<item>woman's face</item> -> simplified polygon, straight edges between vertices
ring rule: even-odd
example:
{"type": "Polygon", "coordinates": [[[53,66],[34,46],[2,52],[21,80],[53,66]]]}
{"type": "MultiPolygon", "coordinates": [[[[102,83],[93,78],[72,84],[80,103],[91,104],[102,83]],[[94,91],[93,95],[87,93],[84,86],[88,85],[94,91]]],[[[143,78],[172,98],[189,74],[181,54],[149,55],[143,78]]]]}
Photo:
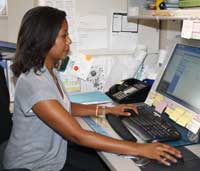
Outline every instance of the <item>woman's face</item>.
{"type": "Polygon", "coordinates": [[[64,20],[61,26],[61,28],[58,33],[57,37],[53,46],[50,50],[47,56],[47,58],[50,58],[56,62],[59,60],[61,60],[65,58],[69,51],[70,47],[69,47],[71,43],[71,40],[68,34],[68,24],[66,20],[64,20]]]}

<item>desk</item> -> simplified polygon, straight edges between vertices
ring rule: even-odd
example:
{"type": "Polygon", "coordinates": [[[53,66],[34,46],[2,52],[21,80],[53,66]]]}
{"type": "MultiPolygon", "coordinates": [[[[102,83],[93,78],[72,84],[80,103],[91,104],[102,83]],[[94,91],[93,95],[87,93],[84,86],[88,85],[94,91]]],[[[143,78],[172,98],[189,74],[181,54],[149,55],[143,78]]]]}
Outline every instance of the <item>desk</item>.
{"type": "MultiPolygon", "coordinates": [[[[131,159],[127,159],[116,154],[105,152],[99,151],[98,153],[103,160],[112,171],[140,171],[140,170],[131,159]]],[[[121,139],[114,131],[110,126],[105,119],[98,119],[95,121],[105,129],[109,134],[110,135],[115,138],[121,139]]],[[[194,144],[196,145],[190,145],[186,147],[193,152],[195,154],[200,157],[200,145],[198,144],[194,144]]],[[[92,130],[89,126],[84,120],[79,117],[76,118],[80,124],[83,128],[88,130],[92,130]]]]}

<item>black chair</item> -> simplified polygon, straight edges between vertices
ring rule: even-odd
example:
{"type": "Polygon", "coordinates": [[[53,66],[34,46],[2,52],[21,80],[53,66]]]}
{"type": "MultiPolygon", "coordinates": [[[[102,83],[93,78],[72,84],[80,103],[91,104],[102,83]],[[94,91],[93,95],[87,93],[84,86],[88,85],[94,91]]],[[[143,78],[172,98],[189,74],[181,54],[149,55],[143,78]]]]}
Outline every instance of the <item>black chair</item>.
{"type": "Polygon", "coordinates": [[[4,150],[7,144],[7,141],[10,135],[11,130],[12,126],[12,118],[11,114],[9,110],[9,107],[10,101],[8,88],[6,83],[6,79],[4,74],[4,70],[2,66],[0,64],[0,171],[30,171],[27,169],[22,169],[24,168],[16,169],[18,168],[12,169],[4,169],[2,163],[4,150]]]}

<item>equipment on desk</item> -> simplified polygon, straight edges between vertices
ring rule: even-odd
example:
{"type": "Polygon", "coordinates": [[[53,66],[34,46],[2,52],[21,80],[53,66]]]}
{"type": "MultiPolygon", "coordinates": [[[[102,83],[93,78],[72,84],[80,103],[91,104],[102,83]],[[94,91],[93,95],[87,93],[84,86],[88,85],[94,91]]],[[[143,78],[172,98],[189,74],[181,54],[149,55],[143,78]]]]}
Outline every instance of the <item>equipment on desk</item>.
{"type": "Polygon", "coordinates": [[[131,103],[140,102],[144,102],[146,98],[151,87],[151,86],[144,82],[133,78],[128,79],[122,81],[124,82],[121,84],[117,84],[112,86],[106,94],[110,97],[115,101],[118,103],[131,103]]]}
{"type": "Polygon", "coordinates": [[[129,117],[122,117],[121,119],[124,125],[140,137],[143,141],[148,142],[157,141],[161,142],[166,141],[178,140],[181,138],[181,134],[176,130],[176,128],[169,123],[167,122],[156,114],[154,108],[151,107],[146,105],[142,105],[137,107],[139,114],[135,114],[134,112],[130,111],[129,112],[133,114],[129,117]]]}
{"type": "Polygon", "coordinates": [[[16,44],[11,42],[0,41],[0,52],[15,52],[16,50],[16,44]]]}
{"type": "MultiPolygon", "coordinates": [[[[139,135],[142,140],[142,138],[147,141],[151,141],[149,134],[147,137],[147,130],[150,129],[150,134],[152,134],[153,140],[164,141],[174,140],[180,138],[180,133],[170,124],[174,121],[172,120],[177,121],[181,118],[180,111],[182,111],[182,114],[190,112],[189,113],[194,116],[200,113],[200,93],[199,89],[200,81],[200,74],[199,70],[200,58],[200,47],[194,47],[187,45],[180,44],[176,44],[170,56],[167,61],[163,64],[160,74],[155,81],[145,102],[138,105],[138,109],[141,114],[142,119],[144,119],[144,115],[146,115],[148,121],[140,120],[133,116],[129,117],[120,117],[124,125],[133,133],[139,135]],[[149,126],[151,120],[156,125],[155,122],[160,122],[162,126],[149,126]],[[140,112],[141,108],[145,108],[148,107],[147,114],[144,114],[146,112],[140,112]],[[164,125],[165,131],[161,130],[164,125]],[[166,112],[168,114],[167,118],[162,116],[166,116],[166,112]],[[169,108],[171,112],[166,111],[169,108]],[[138,124],[142,122],[142,126],[138,124]],[[177,118],[174,116],[178,115],[177,118]],[[153,119],[150,118],[153,117],[153,119]]],[[[186,129],[187,128],[192,131],[194,127],[187,127],[190,123],[186,123],[186,129]]]]}

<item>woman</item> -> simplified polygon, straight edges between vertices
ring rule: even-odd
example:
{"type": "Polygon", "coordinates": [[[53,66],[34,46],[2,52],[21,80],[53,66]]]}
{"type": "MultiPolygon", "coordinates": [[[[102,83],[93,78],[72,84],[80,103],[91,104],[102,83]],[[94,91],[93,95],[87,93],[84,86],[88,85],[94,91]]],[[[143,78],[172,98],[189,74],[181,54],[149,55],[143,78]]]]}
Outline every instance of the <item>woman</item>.
{"type": "Polygon", "coordinates": [[[89,115],[93,116],[105,113],[111,113],[117,115],[123,115],[127,116],[130,115],[123,110],[129,108],[137,112],[134,105],[121,105],[114,107],[109,107],[105,108],[94,105],[86,105],[71,103],[62,85],[55,68],[59,61],[64,59],[69,50],[69,46],[71,42],[68,32],[68,24],[65,18],[66,16],[65,12],[49,7],[37,7],[28,11],[23,17],[18,37],[16,54],[12,68],[13,72],[18,79],[16,85],[12,132],[5,152],[4,165],[6,168],[21,167],[30,169],[35,171],[39,170],[50,171],[50,170],[57,171],[61,170],[65,165],[67,150],[67,139],[77,144],[99,150],[123,154],[142,156],[157,160],[167,165],[170,165],[164,158],[171,160],[173,162],[177,162],[174,156],[181,157],[180,151],[166,145],[158,143],[146,144],[139,144],[131,142],[114,139],[89,131],[82,129],[78,122],[72,116],[84,116],[89,115]]]}

